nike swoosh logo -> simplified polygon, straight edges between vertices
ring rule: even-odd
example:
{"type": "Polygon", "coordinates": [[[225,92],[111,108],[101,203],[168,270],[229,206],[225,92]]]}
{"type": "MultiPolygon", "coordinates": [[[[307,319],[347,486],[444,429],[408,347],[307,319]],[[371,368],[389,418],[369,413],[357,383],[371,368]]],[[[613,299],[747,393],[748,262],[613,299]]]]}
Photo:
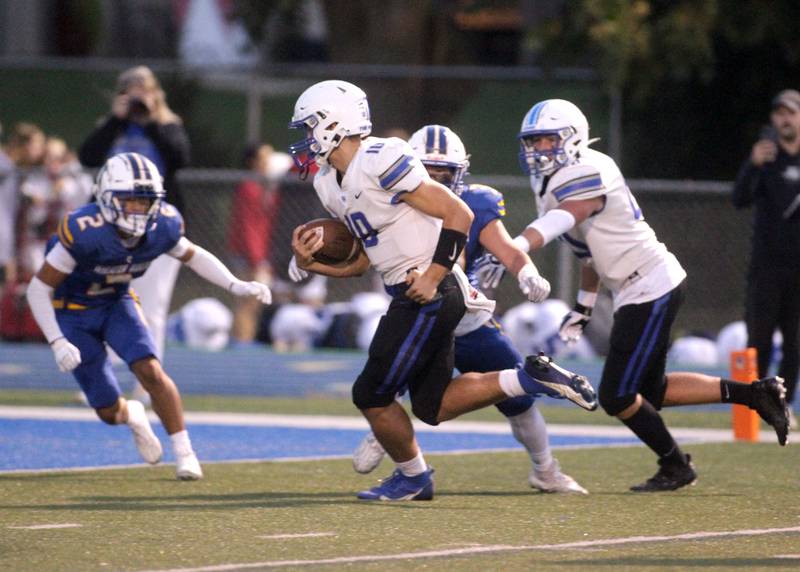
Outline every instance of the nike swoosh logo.
{"type": "Polygon", "coordinates": [[[453,246],[453,250],[452,254],[448,257],[448,260],[453,261],[455,261],[457,254],[457,244],[454,244],[453,246]]]}
{"type": "Polygon", "coordinates": [[[357,193],[354,195],[355,199],[358,199],[361,195],[363,192],[364,191],[357,193]]]}

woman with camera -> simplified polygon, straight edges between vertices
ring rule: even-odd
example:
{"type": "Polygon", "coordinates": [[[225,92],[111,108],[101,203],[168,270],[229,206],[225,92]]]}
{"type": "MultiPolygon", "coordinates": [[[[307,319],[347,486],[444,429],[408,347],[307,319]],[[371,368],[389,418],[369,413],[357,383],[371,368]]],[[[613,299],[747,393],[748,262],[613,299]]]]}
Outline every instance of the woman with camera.
{"type": "MultiPolygon", "coordinates": [[[[182,211],[184,206],[175,176],[177,170],[188,165],[190,158],[190,143],[181,118],[169,108],[164,91],[154,73],[147,66],[137,66],[121,73],[117,79],[116,92],[112,100],[111,113],[100,120],[98,125],[82,144],[79,151],[80,162],[87,167],[101,167],[111,155],[133,152],[143,155],[152,161],[163,176],[167,201],[182,211]]],[[[144,313],[159,351],[158,359],[163,362],[166,319],[180,264],[176,259],[163,255],[152,262],[148,270],[142,277],[132,281],[132,286],[139,296],[144,313]]]]}

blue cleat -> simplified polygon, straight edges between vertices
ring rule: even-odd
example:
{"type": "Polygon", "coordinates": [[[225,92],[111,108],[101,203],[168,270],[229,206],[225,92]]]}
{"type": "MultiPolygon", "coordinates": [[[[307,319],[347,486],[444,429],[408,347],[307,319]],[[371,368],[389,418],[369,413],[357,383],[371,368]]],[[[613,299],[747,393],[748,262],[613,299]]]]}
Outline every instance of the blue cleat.
{"type": "Polygon", "coordinates": [[[395,470],[390,477],[382,481],[379,485],[368,490],[362,491],[357,494],[357,498],[362,500],[383,501],[428,500],[433,499],[434,486],[432,475],[434,471],[431,467],[423,473],[413,477],[404,476],[399,470],[395,470]]]}
{"type": "Polygon", "coordinates": [[[550,357],[541,354],[537,356],[528,356],[522,369],[518,370],[518,378],[524,390],[528,393],[534,395],[546,395],[558,399],[566,399],[589,411],[597,410],[598,403],[595,391],[585,376],[579,375],[564,369],[554,363],[550,357]]]}

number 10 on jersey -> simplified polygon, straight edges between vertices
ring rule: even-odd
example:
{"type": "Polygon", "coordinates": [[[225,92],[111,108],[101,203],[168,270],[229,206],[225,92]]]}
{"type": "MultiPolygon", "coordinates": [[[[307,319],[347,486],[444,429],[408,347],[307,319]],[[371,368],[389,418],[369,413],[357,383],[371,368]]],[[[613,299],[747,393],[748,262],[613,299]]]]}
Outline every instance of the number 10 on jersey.
{"type": "Polygon", "coordinates": [[[345,216],[345,222],[351,232],[361,240],[364,247],[368,248],[378,244],[378,234],[369,223],[364,213],[357,211],[345,216]]]}

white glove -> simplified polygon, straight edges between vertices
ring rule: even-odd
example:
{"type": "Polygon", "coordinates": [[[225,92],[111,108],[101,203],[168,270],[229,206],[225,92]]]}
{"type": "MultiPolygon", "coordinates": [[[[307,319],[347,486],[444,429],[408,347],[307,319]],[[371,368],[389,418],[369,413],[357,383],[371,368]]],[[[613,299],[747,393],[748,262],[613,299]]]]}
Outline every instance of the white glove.
{"type": "Polygon", "coordinates": [[[230,291],[237,296],[254,296],[265,305],[271,304],[272,300],[272,295],[268,286],[259,282],[253,281],[249,282],[239,281],[231,284],[230,291]]]}
{"type": "Polygon", "coordinates": [[[479,286],[481,290],[496,289],[504,275],[506,269],[494,255],[487,253],[475,260],[476,267],[475,271],[479,286]]]}
{"type": "Polygon", "coordinates": [[[60,371],[65,372],[69,372],[75,369],[81,362],[80,350],[72,344],[64,337],[60,337],[50,344],[60,371]]]}
{"type": "Polygon", "coordinates": [[[519,282],[519,286],[521,290],[527,297],[530,302],[542,302],[549,296],[551,289],[551,285],[545,278],[541,276],[536,268],[533,264],[526,264],[519,272],[517,276],[519,282]]]}
{"type": "Polygon", "coordinates": [[[296,257],[292,255],[288,268],[288,274],[290,278],[293,282],[299,282],[305,279],[309,276],[308,272],[297,265],[296,257]]]}
{"type": "Polygon", "coordinates": [[[571,311],[566,315],[562,321],[559,331],[559,337],[569,345],[577,342],[581,337],[584,329],[591,319],[592,307],[585,306],[577,302],[571,311]]]}

